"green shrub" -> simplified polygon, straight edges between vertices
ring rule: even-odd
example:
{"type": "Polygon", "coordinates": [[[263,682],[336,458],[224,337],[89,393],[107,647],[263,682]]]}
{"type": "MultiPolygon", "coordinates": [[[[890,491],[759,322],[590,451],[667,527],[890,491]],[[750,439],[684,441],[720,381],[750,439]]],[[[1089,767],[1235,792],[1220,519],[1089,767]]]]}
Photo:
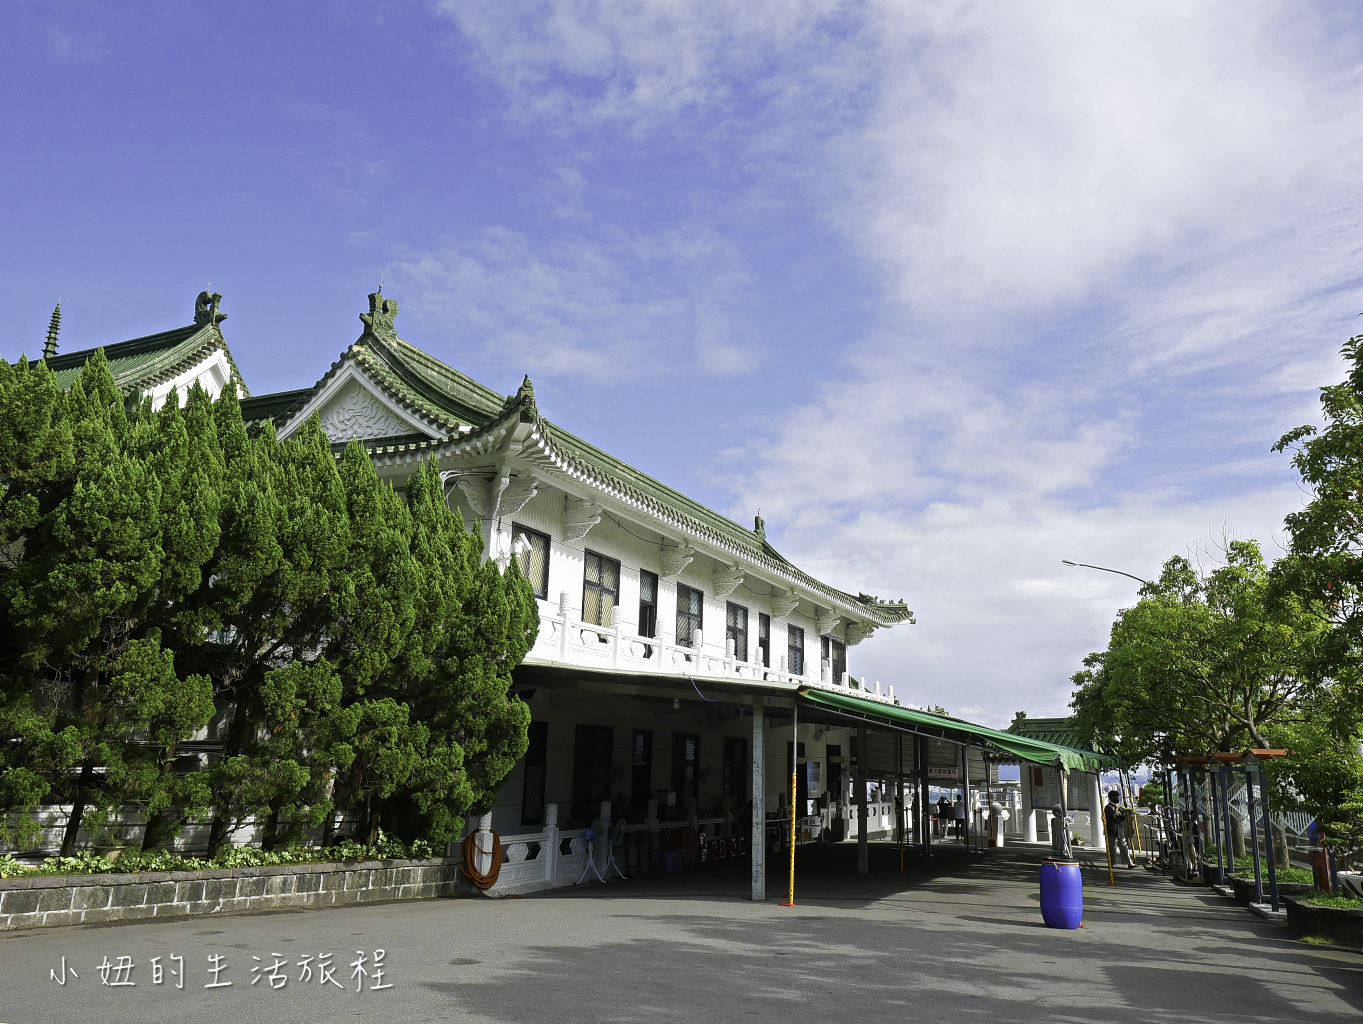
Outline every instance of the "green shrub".
{"type": "Polygon", "coordinates": [[[1360,909],[1363,905],[1363,901],[1355,897],[1333,894],[1318,891],[1307,897],[1301,902],[1317,906],[1345,910],[1360,909]]]}

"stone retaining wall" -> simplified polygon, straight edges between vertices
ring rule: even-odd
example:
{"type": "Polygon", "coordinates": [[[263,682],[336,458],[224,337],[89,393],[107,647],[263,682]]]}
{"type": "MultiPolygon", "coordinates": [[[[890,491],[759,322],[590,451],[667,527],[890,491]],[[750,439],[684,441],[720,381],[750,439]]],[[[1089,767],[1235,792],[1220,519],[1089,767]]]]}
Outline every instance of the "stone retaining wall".
{"type": "Polygon", "coordinates": [[[414,860],[385,860],[286,865],[192,871],[34,877],[0,879],[0,930],[252,910],[319,907],[370,901],[427,898],[454,893],[459,875],[457,857],[414,860]]]}

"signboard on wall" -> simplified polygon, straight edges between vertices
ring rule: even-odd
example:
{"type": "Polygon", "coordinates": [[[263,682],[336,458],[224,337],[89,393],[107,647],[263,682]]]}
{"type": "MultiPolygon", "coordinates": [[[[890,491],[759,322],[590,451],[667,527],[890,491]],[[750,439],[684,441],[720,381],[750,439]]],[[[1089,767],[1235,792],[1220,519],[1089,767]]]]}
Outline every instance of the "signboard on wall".
{"type": "Polygon", "coordinates": [[[959,766],[927,766],[927,778],[930,780],[945,780],[954,781],[958,779],[959,773],[959,766]]]}
{"type": "MultiPolygon", "coordinates": [[[[1032,807],[1049,809],[1060,802],[1060,773],[1057,768],[1034,765],[1028,767],[1032,774],[1031,783],[1032,807]]],[[[1077,771],[1069,773],[1068,798],[1065,805],[1068,811],[1088,810],[1087,776],[1077,771]]]]}

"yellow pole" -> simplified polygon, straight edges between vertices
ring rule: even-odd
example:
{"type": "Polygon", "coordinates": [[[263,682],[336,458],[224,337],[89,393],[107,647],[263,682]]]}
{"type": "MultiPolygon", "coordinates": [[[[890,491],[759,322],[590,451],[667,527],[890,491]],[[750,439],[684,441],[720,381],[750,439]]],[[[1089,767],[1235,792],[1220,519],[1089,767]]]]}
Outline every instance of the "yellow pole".
{"type": "MultiPolygon", "coordinates": [[[[1110,886],[1115,887],[1115,876],[1113,871],[1112,856],[1112,836],[1111,831],[1107,826],[1104,806],[1100,806],[1098,813],[1104,816],[1103,820],[1105,843],[1105,849],[1107,857],[1107,863],[1109,871],[1110,886]]],[[[1099,775],[1100,782],[1099,789],[1099,796],[1102,797],[1101,775],[1099,775]]]]}
{"type": "Polygon", "coordinates": [[[1129,804],[1128,808],[1132,824],[1133,839],[1138,852],[1144,853],[1142,841],[1140,835],[1139,821],[1135,807],[1135,789],[1128,776],[1124,775],[1126,796],[1129,804]]]}
{"type": "Polygon", "coordinates": [[[792,703],[792,765],[790,799],[789,803],[791,828],[790,833],[788,901],[784,906],[795,906],[794,893],[795,849],[797,834],[797,811],[796,807],[798,762],[798,711],[795,698],[792,703]]]}

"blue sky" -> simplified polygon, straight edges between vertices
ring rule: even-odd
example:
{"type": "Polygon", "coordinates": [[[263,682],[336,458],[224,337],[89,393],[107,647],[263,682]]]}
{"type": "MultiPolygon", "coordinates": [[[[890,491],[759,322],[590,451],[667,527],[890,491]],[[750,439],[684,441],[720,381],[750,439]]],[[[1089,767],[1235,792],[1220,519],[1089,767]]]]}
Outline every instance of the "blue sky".
{"type": "Polygon", "coordinates": [[[1283,430],[1316,417],[1314,388],[1340,378],[1339,345],[1360,327],[1360,159],[1363,155],[1363,43],[1352,4],[923,4],[696,1],[215,3],[24,3],[0,69],[6,144],[0,167],[0,292],[8,310],[0,355],[37,351],[53,301],[62,300],[67,350],[183,324],[206,282],[222,292],[232,350],[256,393],[309,385],[357,334],[365,296],[382,276],[406,338],[506,393],[530,372],[549,417],[744,522],[759,505],[781,550],[834,584],[909,600],[920,622],[878,635],[853,652],[852,670],[989,724],[1064,710],[1072,673],[1134,592],[1121,578],[1062,567],[1062,557],[1153,575],[1164,558],[1190,549],[1211,560],[1222,536],[1255,536],[1277,552],[1283,515],[1303,501],[1285,458],[1268,451],[1283,430]]]}

